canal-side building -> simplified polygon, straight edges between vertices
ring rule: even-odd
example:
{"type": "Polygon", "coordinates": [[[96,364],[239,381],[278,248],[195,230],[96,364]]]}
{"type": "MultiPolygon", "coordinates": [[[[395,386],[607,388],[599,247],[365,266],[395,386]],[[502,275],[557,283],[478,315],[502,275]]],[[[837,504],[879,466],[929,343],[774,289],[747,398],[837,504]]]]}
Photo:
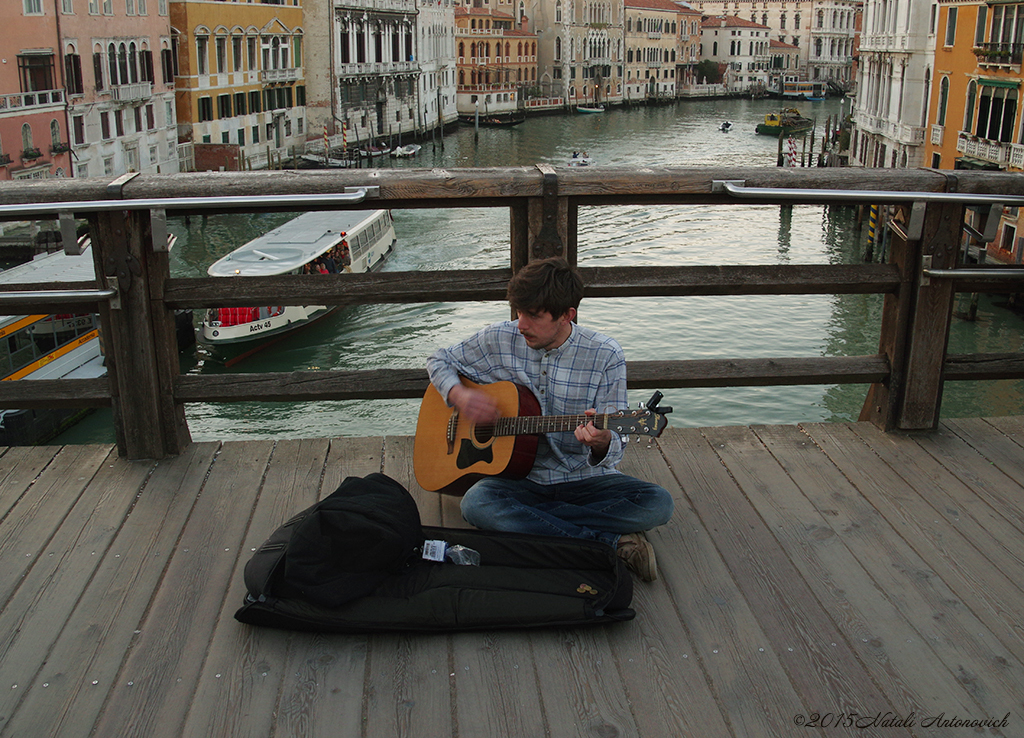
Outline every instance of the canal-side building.
{"type": "Polygon", "coordinates": [[[252,3],[239,1],[171,0],[170,7],[176,77],[176,107],[179,143],[195,154],[187,159],[185,167],[201,170],[267,168],[305,150],[306,133],[303,32],[303,11],[297,0],[288,4],[252,3]]]}
{"type": "Polygon", "coordinates": [[[702,57],[726,66],[727,70],[723,80],[729,90],[747,92],[762,92],[768,89],[771,62],[770,45],[770,27],[734,16],[717,16],[704,19],[702,26],[702,57]]]}
{"type": "Polygon", "coordinates": [[[417,0],[415,61],[419,68],[419,95],[420,127],[424,134],[431,133],[442,134],[445,126],[456,123],[458,114],[456,103],[456,80],[455,3],[451,0],[417,0]]]}
{"type": "MultiPolygon", "coordinates": [[[[949,0],[939,0],[933,76],[929,105],[925,165],[941,169],[976,169],[1024,172],[1024,120],[1021,97],[1024,20],[1024,5],[953,2],[949,0]]],[[[1018,264],[1024,262],[1024,233],[1016,208],[1003,208],[993,241],[987,247],[988,255],[999,261],[1018,264]]],[[[968,215],[980,229],[980,212],[968,215]]]]}
{"type": "Polygon", "coordinates": [[[866,0],[863,27],[860,41],[857,92],[854,109],[850,164],[872,167],[925,167],[925,129],[934,55],[934,16],[931,3],[891,3],[886,0],[866,0]]]}
{"type": "Polygon", "coordinates": [[[683,0],[676,1],[679,26],[678,45],[678,51],[676,63],[676,87],[677,95],[685,97],[700,81],[697,77],[696,68],[701,60],[700,52],[701,42],[701,26],[703,14],[693,8],[683,0]]]}
{"type": "Polygon", "coordinates": [[[166,0],[60,0],[60,26],[74,173],[76,177],[115,177],[129,172],[174,173],[179,171],[179,160],[169,5],[166,0]]]}
{"type": "Polygon", "coordinates": [[[677,64],[680,53],[682,9],[671,0],[624,0],[625,27],[624,31],[625,61],[624,99],[625,103],[671,101],[677,97],[677,64]]]}
{"type": "Polygon", "coordinates": [[[455,8],[455,29],[457,92],[457,108],[460,116],[481,116],[494,121],[508,121],[525,110],[526,90],[537,85],[537,35],[527,30],[529,20],[524,16],[517,22],[513,16],[503,11],[474,6],[455,8]]]}
{"type": "Polygon", "coordinates": [[[529,0],[527,11],[532,29],[538,39],[538,79],[542,93],[548,97],[560,99],[568,106],[619,104],[624,100],[624,8],[621,0],[594,0],[590,2],[575,0],[529,0]]]}
{"type": "Polygon", "coordinates": [[[855,80],[853,65],[859,36],[860,20],[864,3],[860,0],[800,0],[796,1],[760,0],[694,0],[693,6],[708,16],[734,15],[771,28],[772,38],[783,43],[798,47],[801,65],[795,73],[802,79],[834,83],[836,89],[850,90],[855,80]]]}
{"type": "Polygon", "coordinates": [[[0,180],[33,179],[70,175],[62,60],[59,55],[60,45],[54,4],[37,0],[19,0],[6,6],[13,11],[7,18],[0,46],[3,62],[0,66],[0,180]]]}
{"type": "Polygon", "coordinates": [[[784,90],[784,82],[788,77],[797,77],[800,66],[800,50],[798,46],[786,43],[773,38],[770,42],[769,47],[770,61],[769,88],[773,90],[784,90]]]}

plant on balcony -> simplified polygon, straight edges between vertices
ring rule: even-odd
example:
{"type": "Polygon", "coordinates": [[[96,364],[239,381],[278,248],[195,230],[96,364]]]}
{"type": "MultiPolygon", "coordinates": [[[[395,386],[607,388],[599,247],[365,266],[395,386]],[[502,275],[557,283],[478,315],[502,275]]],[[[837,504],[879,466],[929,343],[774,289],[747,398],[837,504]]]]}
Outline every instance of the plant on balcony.
{"type": "Polygon", "coordinates": [[[12,160],[10,154],[0,154],[0,166],[10,164],[12,160]]]}
{"type": "Polygon", "coordinates": [[[41,157],[42,155],[41,151],[37,148],[29,148],[22,151],[22,156],[20,157],[24,160],[33,160],[41,157]]]}
{"type": "Polygon", "coordinates": [[[51,146],[50,150],[52,154],[61,154],[70,151],[70,144],[63,142],[58,142],[51,146]]]}

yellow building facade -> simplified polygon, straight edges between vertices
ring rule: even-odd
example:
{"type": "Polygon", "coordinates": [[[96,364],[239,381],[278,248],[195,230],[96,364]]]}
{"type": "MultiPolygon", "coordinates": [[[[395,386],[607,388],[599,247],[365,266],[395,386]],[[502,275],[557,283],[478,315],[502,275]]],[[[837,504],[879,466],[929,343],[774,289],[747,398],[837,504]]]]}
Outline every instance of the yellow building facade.
{"type": "MultiPolygon", "coordinates": [[[[935,67],[931,78],[928,115],[928,137],[925,153],[926,164],[939,169],[976,169],[1024,172],[1024,120],[1021,113],[1022,59],[1024,55],[1024,4],[940,1],[936,36],[935,67]]],[[[1016,208],[1005,208],[993,241],[986,247],[989,256],[1003,262],[1021,263],[1024,249],[1016,208]]]]}
{"type": "Polygon", "coordinates": [[[303,152],[306,137],[305,94],[303,67],[303,10],[297,0],[284,4],[187,0],[171,3],[171,24],[176,43],[176,105],[180,142],[196,146],[197,168],[263,168],[294,152],[303,152]],[[203,149],[210,151],[204,162],[203,149]]]}

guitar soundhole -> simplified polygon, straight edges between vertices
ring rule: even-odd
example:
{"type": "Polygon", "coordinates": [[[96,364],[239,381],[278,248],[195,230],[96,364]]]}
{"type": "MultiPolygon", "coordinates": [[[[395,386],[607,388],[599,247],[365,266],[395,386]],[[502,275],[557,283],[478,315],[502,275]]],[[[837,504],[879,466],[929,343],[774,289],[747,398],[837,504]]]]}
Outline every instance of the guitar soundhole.
{"type": "Polygon", "coordinates": [[[476,442],[480,445],[486,445],[493,439],[493,427],[490,425],[476,425],[473,429],[473,436],[476,442]]]}

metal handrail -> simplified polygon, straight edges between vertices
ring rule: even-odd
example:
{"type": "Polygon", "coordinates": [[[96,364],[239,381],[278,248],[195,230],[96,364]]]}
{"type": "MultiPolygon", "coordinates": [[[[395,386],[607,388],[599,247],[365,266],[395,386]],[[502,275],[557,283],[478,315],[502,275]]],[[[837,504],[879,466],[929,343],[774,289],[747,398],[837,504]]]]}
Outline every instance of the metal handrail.
{"type": "Polygon", "coordinates": [[[927,277],[940,278],[995,280],[1016,279],[1024,279],[1024,268],[998,267],[991,269],[923,269],[922,274],[927,277]]]}
{"type": "Polygon", "coordinates": [[[69,304],[93,302],[112,297],[117,294],[117,290],[110,288],[94,290],[10,291],[0,292],[0,303],[11,302],[23,302],[27,300],[33,300],[41,302],[51,302],[55,304],[69,304]]]}
{"type": "Polygon", "coordinates": [[[356,203],[363,202],[366,198],[379,196],[379,186],[346,187],[346,192],[342,193],[283,195],[158,198],[96,200],[65,202],[0,205],[0,215],[25,215],[45,213],[56,214],[63,212],[100,212],[112,210],[183,209],[212,209],[264,205],[322,205],[356,203]]]}
{"type": "Polygon", "coordinates": [[[713,180],[712,185],[712,192],[725,192],[736,197],[747,198],[768,198],[776,200],[820,200],[875,203],[904,202],[960,203],[977,205],[998,203],[1008,206],[1024,205],[1024,197],[1018,196],[947,192],[891,191],[779,188],[745,187],[742,180],[713,180]]]}

